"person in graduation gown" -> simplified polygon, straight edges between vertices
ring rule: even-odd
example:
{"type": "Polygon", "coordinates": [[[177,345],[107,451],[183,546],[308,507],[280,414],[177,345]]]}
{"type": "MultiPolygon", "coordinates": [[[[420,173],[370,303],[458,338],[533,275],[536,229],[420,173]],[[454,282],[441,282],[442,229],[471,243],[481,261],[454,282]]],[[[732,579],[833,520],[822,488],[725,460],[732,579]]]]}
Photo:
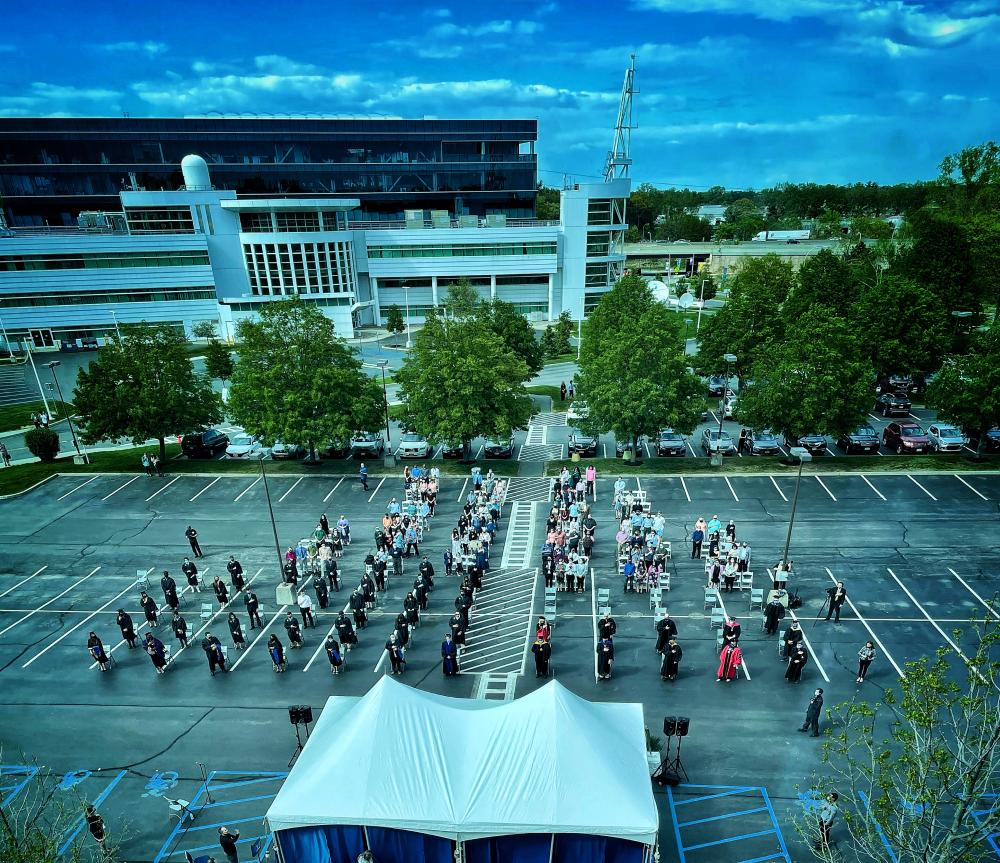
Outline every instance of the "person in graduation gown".
{"type": "Polygon", "coordinates": [[[720,661],[717,672],[717,682],[725,681],[730,683],[736,677],[739,666],[742,664],[742,652],[740,647],[733,642],[725,643],[720,655],[720,661]]]}
{"type": "Polygon", "coordinates": [[[778,633],[780,622],[785,616],[785,610],[784,606],[779,599],[775,598],[765,605],[764,616],[764,630],[766,634],[772,636],[778,633]]]}
{"type": "Polygon", "coordinates": [[[465,631],[466,627],[462,616],[460,612],[456,611],[450,619],[449,624],[452,640],[457,646],[464,647],[466,643],[465,631]]]}
{"type": "Polygon", "coordinates": [[[442,667],[444,676],[455,676],[458,672],[458,648],[452,637],[451,632],[445,634],[444,640],[441,645],[442,667]]]}
{"type": "Polygon", "coordinates": [[[360,589],[356,588],[351,595],[350,604],[354,617],[354,623],[357,628],[361,629],[365,627],[367,620],[364,597],[360,589]]]}
{"type": "Polygon", "coordinates": [[[342,610],[336,619],[335,624],[340,642],[347,650],[351,650],[351,645],[358,644],[358,639],[351,621],[343,610],[342,610]]]}
{"type": "Polygon", "coordinates": [[[547,642],[551,641],[551,626],[544,616],[539,617],[536,629],[536,639],[547,642]]]}
{"type": "Polygon", "coordinates": [[[331,667],[331,674],[339,674],[340,670],[343,665],[343,657],[340,645],[335,637],[331,633],[327,638],[325,644],[325,648],[331,667]]]}
{"type": "Polygon", "coordinates": [[[176,610],[179,606],[179,599],[175,580],[170,576],[168,571],[164,570],[160,583],[164,596],[165,602],[172,610],[176,610]]]}
{"type": "Polygon", "coordinates": [[[224,607],[229,601],[227,586],[217,575],[213,581],[213,588],[218,601],[221,607],[224,607]]]}
{"type": "Polygon", "coordinates": [[[741,633],[741,624],[733,617],[728,617],[724,622],[722,631],[724,642],[729,642],[738,643],[741,633]]]}
{"type": "Polygon", "coordinates": [[[799,624],[796,620],[786,631],[783,638],[784,658],[789,659],[802,639],[803,635],[799,624]]]}
{"type": "Polygon", "coordinates": [[[419,577],[414,581],[413,594],[417,601],[419,609],[423,611],[426,611],[428,607],[428,594],[427,587],[419,577]]]}
{"type": "Polygon", "coordinates": [[[267,643],[268,651],[276,673],[280,673],[285,671],[286,663],[283,645],[275,634],[270,635],[267,643]]]}
{"type": "Polygon", "coordinates": [[[179,613],[175,612],[171,620],[171,628],[181,647],[184,648],[188,646],[188,627],[185,619],[179,613]]]}
{"type": "Polygon", "coordinates": [[[602,637],[597,644],[597,667],[599,679],[607,680],[611,678],[611,671],[614,659],[614,646],[611,637],[602,637]]]}
{"type": "Polygon", "coordinates": [[[235,649],[240,650],[246,646],[245,639],[240,620],[234,612],[230,612],[228,616],[227,621],[235,649]]]}
{"type": "Polygon", "coordinates": [[[434,570],[433,566],[425,554],[418,570],[421,578],[424,582],[428,590],[433,589],[434,583],[433,578],[434,574],[434,570]]]}
{"type": "Polygon", "coordinates": [[[197,567],[189,558],[185,557],[182,564],[182,570],[186,577],[188,583],[196,593],[201,591],[198,575],[198,571],[197,567]]]}
{"type": "Polygon", "coordinates": [[[157,626],[158,607],[154,599],[143,591],[140,595],[140,605],[144,613],[145,618],[151,627],[157,626]]]}
{"type": "Polygon", "coordinates": [[[226,673],[225,657],[220,640],[211,633],[207,633],[201,642],[201,646],[206,655],[211,676],[215,676],[217,668],[226,673]]]}
{"type": "Polygon", "coordinates": [[[245,580],[242,565],[232,554],[227,564],[227,569],[230,575],[232,585],[235,591],[239,592],[243,590],[245,585],[245,580]]]}
{"type": "Polygon", "coordinates": [[[410,634],[410,628],[404,613],[400,613],[395,620],[394,633],[399,646],[405,649],[408,646],[410,634]]]}
{"type": "Polygon", "coordinates": [[[135,648],[137,638],[132,618],[125,610],[121,608],[117,610],[116,622],[121,631],[122,637],[128,645],[129,649],[135,648]]]}
{"type": "Polygon", "coordinates": [[[549,664],[551,653],[551,646],[549,642],[537,636],[531,648],[534,655],[536,670],[536,678],[548,676],[549,664]]]}
{"type": "Polygon", "coordinates": [[[98,664],[99,667],[102,672],[107,671],[110,664],[110,658],[106,651],[102,642],[95,632],[90,632],[88,638],[87,645],[89,653],[98,664]]]}
{"type": "Polygon", "coordinates": [[[598,620],[597,626],[600,639],[612,639],[616,633],[617,629],[615,620],[611,617],[609,612],[606,612],[603,617],[598,620]]]}
{"type": "Polygon", "coordinates": [[[321,578],[316,578],[314,581],[314,587],[320,609],[327,609],[329,602],[329,593],[327,583],[321,578]]]}
{"type": "Polygon", "coordinates": [[[670,638],[667,643],[663,652],[663,658],[660,672],[662,680],[672,681],[676,680],[680,663],[683,653],[682,649],[675,638],[670,638]]]}
{"type": "Polygon", "coordinates": [[[402,674],[405,668],[404,648],[399,642],[396,632],[393,632],[390,636],[385,645],[385,649],[389,656],[392,674],[402,674]]]}
{"type": "Polygon", "coordinates": [[[158,639],[151,633],[147,633],[145,637],[144,646],[144,651],[149,655],[154,668],[158,674],[163,674],[167,663],[165,649],[163,642],[158,639]]]}
{"type": "Polygon", "coordinates": [[[785,674],[785,679],[791,683],[799,683],[801,680],[801,674],[808,661],[808,656],[804,645],[799,641],[789,659],[785,674]]]}
{"type": "Polygon", "coordinates": [[[302,644],[301,627],[298,620],[289,611],[283,624],[290,641],[290,647],[293,649],[301,648],[302,644]]]}
{"type": "Polygon", "coordinates": [[[260,617],[259,610],[260,607],[258,597],[249,587],[244,594],[244,603],[249,617],[251,630],[259,627],[263,629],[263,623],[260,617]]]}
{"type": "Polygon", "coordinates": [[[403,606],[407,622],[411,627],[415,627],[419,625],[419,603],[411,590],[404,599],[403,606]]]}
{"type": "Polygon", "coordinates": [[[657,639],[655,648],[658,653],[663,654],[669,641],[677,636],[677,629],[675,621],[664,611],[663,618],[656,625],[657,639]]]}

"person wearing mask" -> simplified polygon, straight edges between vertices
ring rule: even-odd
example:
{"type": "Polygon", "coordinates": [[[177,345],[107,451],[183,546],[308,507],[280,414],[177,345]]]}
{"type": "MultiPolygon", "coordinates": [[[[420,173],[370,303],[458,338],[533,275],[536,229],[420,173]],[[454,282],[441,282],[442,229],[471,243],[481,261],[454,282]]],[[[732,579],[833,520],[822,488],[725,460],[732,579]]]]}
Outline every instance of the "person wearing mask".
{"type": "Polygon", "coordinates": [[[615,620],[610,616],[610,612],[605,612],[604,616],[598,620],[597,628],[600,639],[612,639],[616,633],[617,629],[615,620]]]}
{"type": "Polygon", "coordinates": [[[166,658],[166,652],[163,643],[151,633],[147,633],[144,642],[144,650],[150,657],[152,663],[157,674],[163,674],[167,663],[166,658]]]}
{"type": "Polygon", "coordinates": [[[611,637],[602,637],[598,642],[596,649],[597,653],[597,667],[598,679],[603,680],[607,680],[611,679],[611,674],[614,658],[614,646],[611,637]]]}
{"type": "Polygon", "coordinates": [[[863,683],[870,667],[876,655],[875,647],[873,641],[869,640],[865,644],[858,652],[859,662],[856,683],[859,684],[863,683]]]}
{"type": "Polygon", "coordinates": [[[458,647],[453,640],[451,632],[445,634],[441,647],[442,669],[444,676],[455,676],[458,672],[458,647]]]}
{"type": "Polygon", "coordinates": [[[194,592],[201,592],[197,566],[189,558],[185,557],[182,564],[182,569],[189,585],[194,592]]]}
{"type": "Polygon", "coordinates": [[[232,585],[235,591],[239,592],[243,590],[245,586],[245,579],[243,569],[241,564],[232,554],[227,564],[227,569],[230,575],[232,585]]]}
{"type": "Polygon", "coordinates": [[[717,682],[721,682],[724,680],[728,683],[736,678],[738,670],[742,663],[742,652],[740,647],[732,641],[725,644],[721,652],[719,665],[717,671],[717,682]]]}
{"type": "Polygon", "coordinates": [[[350,651],[352,646],[358,644],[358,639],[351,621],[342,609],[335,621],[335,626],[339,640],[345,651],[350,651]]]}
{"type": "Polygon", "coordinates": [[[536,668],[536,678],[547,677],[551,655],[551,646],[548,640],[536,635],[536,639],[531,648],[534,655],[534,659],[536,668]]]}
{"type": "Polygon", "coordinates": [[[791,683],[797,684],[801,682],[801,675],[808,661],[808,656],[804,645],[801,642],[796,645],[795,649],[790,658],[784,675],[786,680],[791,683]]]}
{"type": "Polygon", "coordinates": [[[802,640],[803,634],[800,626],[798,622],[794,621],[785,633],[783,640],[783,659],[788,660],[802,640]]]}
{"type": "Polygon", "coordinates": [[[140,605],[143,611],[147,623],[152,627],[158,626],[158,617],[159,609],[155,601],[144,590],[140,595],[140,605]]]}
{"type": "Polygon", "coordinates": [[[234,612],[230,612],[227,618],[227,622],[236,651],[244,649],[246,645],[245,638],[239,618],[234,612]]]}
{"type": "Polygon", "coordinates": [[[671,637],[665,646],[660,672],[661,678],[666,681],[675,681],[679,670],[679,666],[683,653],[682,649],[675,638],[671,637]]]}
{"type": "Polygon", "coordinates": [[[185,529],[185,534],[189,542],[192,552],[197,559],[204,556],[199,543],[197,531],[190,525],[185,529]]]}
{"type": "Polygon", "coordinates": [[[829,853],[831,830],[838,811],[838,805],[839,795],[835,792],[830,792],[824,799],[819,808],[818,816],[819,828],[819,837],[814,846],[816,850],[829,853]]]}
{"type": "Polygon", "coordinates": [[[766,605],[764,611],[764,632],[768,635],[772,636],[777,634],[781,621],[785,615],[785,608],[780,599],[774,597],[766,605]]]}
{"type": "Polygon", "coordinates": [[[331,667],[331,673],[336,675],[340,673],[341,668],[343,665],[343,656],[340,645],[332,633],[326,639],[324,647],[331,667]]]}
{"type": "Polygon", "coordinates": [[[211,676],[215,676],[217,669],[226,672],[225,655],[220,640],[215,636],[209,632],[204,637],[201,643],[202,648],[206,655],[211,676]]]}
{"type": "Polygon", "coordinates": [[[315,623],[312,608],[312,600],[304,590],[299,590],[296,601],[299,608],[302,621],[303,628],[311,627],[315,627],[315,623]]]}
{"type": "Polygon", "coordinates": [[[805,733],[811,729],[811,737],[819,737],[819,721],[821,716],[823,703],[823,688],[817,688],[807,707],[804,723],[798,730],[805,733]]]}
{"type": "Polygon", "coordinates": [[[722,634],[725,642],[738,643],[741,633],[741,625],[736,618],[730,616],[724,621],[722,634]]]}
{"type": "Polygon", "coordinates": [[[227,586],[218,575],[213,579],[213,588],[221,609],[228,603],[229,599],[227,586]]]}
{"type": "Polygon", "coordinates": [[[276,673],[283,673],[286,669],[286,663],[283,645],[275,634],[271,634],[268,639],[267,645],[270,658],[272,659],[273,666],[276,673]]]}
{"type": "Polygon", "coordinates": [[[385,649],[389,657],[391,668],[391,673],[395,675],[401,675],[405,669],[405,656],[404,647],[400,644],[397,636],[397,632],[393,632],[389,637],[386,643],[385,649]]]}
{"type": "Polygon", "coordinates": [[[91,631],[89,634],[87,643],[88,651],[92,657],[97,663],[103,673],[109,669],[111,660],[109,655],[106,651],[102,642],[95,632],[91,631]]]}
{"type": "Polygon", "coordinates": [[[291,649],[298,649],[302,647],[302,641],[301,628],[298,621],[294,617],[291,611],[289,611],[284,622],[284,627],[289,638],[291,649]]]}
{"type": "Polygon", "coordinates": [[[675,621],[671,619],[669,613],[664,609],[662,618],[656,625],[657,639],[655,649],[661,655],[665,652],[666,646],[670,640],[676,638],[677,632],[677,627],[675,621]]]}
{"type": "Polygon", "coordinates": [[[691,559],[700,559],[702,551],[702,546],[704,539],[704,532],[696,525],[691,535],[692,550],[691,559]]]}

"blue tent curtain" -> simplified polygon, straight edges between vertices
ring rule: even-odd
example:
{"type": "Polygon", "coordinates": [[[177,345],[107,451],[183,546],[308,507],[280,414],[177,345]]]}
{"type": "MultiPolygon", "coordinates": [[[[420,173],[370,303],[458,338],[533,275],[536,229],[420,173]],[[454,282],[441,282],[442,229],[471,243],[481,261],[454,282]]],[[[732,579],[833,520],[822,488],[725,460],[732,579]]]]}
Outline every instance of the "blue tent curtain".
{"type": "Polygon", "coordinates": [[[369,846],[375,857],[377,863],[453,863],[454,844],[450,839],[408,831],[368,826],[367,831],[369,846]]]}
{"type": "Polygon", "coordinates": [[[548,833],[490,837],[465,842],[466,863],[548,863],[552,836],[548,833]]]}
{"type": "Polygon", "coordinates": [[[640,843],[618,838],[606,838],[604,863],[643,863],[646,846],[640,843]]]}
{"type": "Polygon", "coordinates": [[[355,863],[357,857],[364,849],[364,843],[362,829],[356,826],[331,826],[327,825],[280,830],[277,835],[285,863],[355,863]]]}

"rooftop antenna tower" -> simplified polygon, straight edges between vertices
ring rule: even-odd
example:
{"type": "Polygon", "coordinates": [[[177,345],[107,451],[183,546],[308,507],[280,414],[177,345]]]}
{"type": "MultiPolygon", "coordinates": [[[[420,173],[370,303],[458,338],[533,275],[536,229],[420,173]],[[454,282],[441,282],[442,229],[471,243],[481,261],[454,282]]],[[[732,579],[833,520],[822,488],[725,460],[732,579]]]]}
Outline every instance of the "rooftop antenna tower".
{"type": "Polygon", "coordinates": [[[626,70],[621,95],[612,149],[608,152],[604,174],[605,182],[628,177],[631,163],[630,152],[631,130],[636,127],[633,123],[633,112],[632,108],[634,89],[635,65],[635,54],[630,54],[630,66],[626,70]]]}

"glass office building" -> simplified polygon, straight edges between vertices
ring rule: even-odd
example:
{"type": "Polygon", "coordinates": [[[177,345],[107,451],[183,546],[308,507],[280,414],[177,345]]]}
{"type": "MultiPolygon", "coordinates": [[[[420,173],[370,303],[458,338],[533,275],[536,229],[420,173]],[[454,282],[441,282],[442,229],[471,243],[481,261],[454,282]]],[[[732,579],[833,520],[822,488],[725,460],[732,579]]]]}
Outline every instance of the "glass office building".
{"type": "Polygon", "coordinates": [[[179,164],[186,154],[200,154],[210,167],[214,188],[244,197],[352,198],[360,201],[360,209],[351,217],[366,223],[403,220],[406,211],[445,211],[453,217],[503,215],[512,218],[533,218],[537,183],[537,120],[271,119],[192,118],[188,119],[104,118],[0,118],[0,197],[9,226],[74,225],[80,212],[118,209],[120,192],[135,187],[149,191],[175,191],[183,185],[179,164]]]}

